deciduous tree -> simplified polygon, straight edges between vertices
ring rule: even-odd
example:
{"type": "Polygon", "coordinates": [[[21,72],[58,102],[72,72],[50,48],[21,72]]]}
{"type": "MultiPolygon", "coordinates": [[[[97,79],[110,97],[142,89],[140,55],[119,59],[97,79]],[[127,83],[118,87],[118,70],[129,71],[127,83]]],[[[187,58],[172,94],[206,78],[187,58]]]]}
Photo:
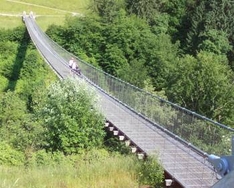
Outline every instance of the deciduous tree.
{"type": "Polygon", "coordinates": [[[226,57],[221,55],[217,55],[213,53],[205,52],[200,52],[196,58],[188,55],[182,58],[178,61],[174,71],[171,72],[170,83],[167,89],[167,95],[169,96],[169,100],[178,103],[183,106],[198,113],[221,122],[233,125],[234,100],[233,99],[234,95],[234,91],[233,80],[234,76],[233,73],[228,65],[226,57]]]}

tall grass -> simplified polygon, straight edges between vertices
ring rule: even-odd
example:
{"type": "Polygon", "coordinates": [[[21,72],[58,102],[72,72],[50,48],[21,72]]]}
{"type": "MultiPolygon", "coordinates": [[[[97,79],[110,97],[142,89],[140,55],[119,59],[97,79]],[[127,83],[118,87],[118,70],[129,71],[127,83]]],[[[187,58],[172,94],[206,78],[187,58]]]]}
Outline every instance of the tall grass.
{"type": "Polygon", "coordinates": [[[32,187],[37,188],[47,187],[54,188],[137,188],[138,186],[136,178],[136,159],[130,156],[126,157],[122,156],[113,156],[109,157],[104,160],[95,160],[90,163],[87,161],[80,161],[75,164],[77,165],[71,165],[65,163],[60,165],[54,166],[47,165],[39,168],[32,167],[28,168],[22,167],[0,167],[0,187],[4,188],[7,187],[30,188],[32,187]]]}

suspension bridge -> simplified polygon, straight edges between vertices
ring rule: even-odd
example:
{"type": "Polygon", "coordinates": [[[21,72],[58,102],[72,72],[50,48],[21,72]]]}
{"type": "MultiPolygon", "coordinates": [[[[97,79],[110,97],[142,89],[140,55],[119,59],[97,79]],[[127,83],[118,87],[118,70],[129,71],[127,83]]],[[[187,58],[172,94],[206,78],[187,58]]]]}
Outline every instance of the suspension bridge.
{"type": "MultiPolygon", "coordinates": [[[[23,18],[29,34],[34,44],[42,56],[55,72],[59,78],[63,79],[71,76],[68,61],[72,57],[78,61],[79,67],[82,71],[82,77],[77,76],[77,79],[84,79],[89,84],[96,89],[97,93],[101,98],[100,103],[101,109],[106,119],[106,128],[132,148],[132,152],[136,152],[140,159],[148,155],[157,155],[165,170],[171,176],[168,186],[173,185],[173,182],[177,182],[182,187],[194,188],[211,187],[217,183],[222,177],[228,173],[227,169],[218,167],[218,173],[209,160],[210,153],[218,156],[227,155],[231,152],[231,139],[234,129],[228,127],[170,102],[159,97],[151,94],[110,75],[81,60],[61,47],[48,37],[40,28],[37,24],[32,13],[28,17],[24,12],[23,18]]],[[[216,165],[218,166],[217,160],[221,159],[213,157],[216,161],[216,165]]]]}

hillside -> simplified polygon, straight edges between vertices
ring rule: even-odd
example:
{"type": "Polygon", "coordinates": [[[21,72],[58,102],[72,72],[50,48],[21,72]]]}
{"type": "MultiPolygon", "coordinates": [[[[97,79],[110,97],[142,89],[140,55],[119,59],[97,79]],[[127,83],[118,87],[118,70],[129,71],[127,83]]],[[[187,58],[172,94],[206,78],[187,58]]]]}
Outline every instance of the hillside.
{"type": "Polygon", "coordinates": [[[87,9],[88,1],[84,0],[69,0],[65,1],[59,0],[52,0],[48,1],[44,0],[38,1],[40,0],[2,0],[4,1],[0,1],[0,28],[5,28],[5,29],[17,27],[17,26],[22,25],[21,16],[23,11],[29,12],[32,11],[38,16],[37,20],[40,26],[45,30],[50,24],[62,25],[64,22],[66,15],[84,14],[87,9]]]}

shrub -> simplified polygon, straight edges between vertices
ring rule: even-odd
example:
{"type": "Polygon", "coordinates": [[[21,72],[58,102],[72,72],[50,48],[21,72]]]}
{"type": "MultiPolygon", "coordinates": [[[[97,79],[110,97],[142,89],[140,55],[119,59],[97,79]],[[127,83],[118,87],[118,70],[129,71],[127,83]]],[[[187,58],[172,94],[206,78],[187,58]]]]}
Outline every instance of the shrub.
{"type": "Polygon", "coordinates": [[[45,132],[47,143],[47,150],[52,151],[60,151],[66,154],[80,153],[84,149],[89,149],[102,146],[105,133],[103,129],[104,121],[104,117],[100,113],[97,108],[98,99],[93,90],[87,86],[85,82],[71,79],[67,79],[59,82],[54,83],[50,88],[48,94],[46,98],[45,104],[39,112],[41,117],[44,121],[45,132]]]}
{"type": "Polygon", "coordinates": [[[20,166],[24,164],[24,159],[25,161],[24,155],[23,153],[14,149],[8,144],[4,142],[0,142],[0,165],[5,165],[16,166],[20,166]]]}
{"type": "Polygon", "coordinates": [[[162,166],[159,163],[157,158],[153,156],[150,156],[145,159],[147,160],[142,161],[139,166],[138,180],[140,184],[153,186],[156,187],[162,187],[163,179],[164,174],[162,166]]]}

